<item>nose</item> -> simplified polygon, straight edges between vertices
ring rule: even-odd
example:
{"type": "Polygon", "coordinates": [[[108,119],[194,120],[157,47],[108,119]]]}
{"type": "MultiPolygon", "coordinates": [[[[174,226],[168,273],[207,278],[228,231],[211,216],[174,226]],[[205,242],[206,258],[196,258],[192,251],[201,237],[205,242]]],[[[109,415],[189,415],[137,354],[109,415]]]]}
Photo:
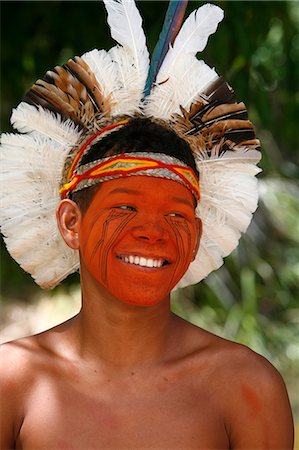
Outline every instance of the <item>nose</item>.
{"type": "Polygon", "coordinates": [[[167,230],[167,224],[162,222],[161,220],[157,221],[152,220],[148,220],[141,224],[137,224],[132,228],[132,233],[135,239],[142,240],[146,241],[150,243],[164,242],[169,238],[169,234],[167,230]]]}

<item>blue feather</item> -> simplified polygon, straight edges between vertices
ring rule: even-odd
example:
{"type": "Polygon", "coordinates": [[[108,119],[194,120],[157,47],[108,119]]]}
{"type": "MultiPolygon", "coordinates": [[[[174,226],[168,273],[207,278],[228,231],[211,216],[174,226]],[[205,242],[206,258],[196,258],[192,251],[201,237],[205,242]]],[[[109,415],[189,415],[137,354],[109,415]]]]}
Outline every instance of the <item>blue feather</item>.
{"type": "Polygon", "coordinates": [[[172,45],[178,33],[182,23],[184,16],[188,0],[170,0],[168,8],[166,14],[162,30],[160,34],[159,39],[154,50],[149,70],[145,88],[144,93],[144,98],[150,94],[151,88],[156,79],[157,75],[165,57],[170,45],[172,45]]]}

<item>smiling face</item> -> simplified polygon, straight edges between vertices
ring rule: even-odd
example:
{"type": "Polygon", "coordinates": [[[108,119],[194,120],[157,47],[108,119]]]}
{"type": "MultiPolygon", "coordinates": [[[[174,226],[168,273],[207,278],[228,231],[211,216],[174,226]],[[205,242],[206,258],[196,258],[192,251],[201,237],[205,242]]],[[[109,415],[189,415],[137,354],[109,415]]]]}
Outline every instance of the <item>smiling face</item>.
{"type": "Polygon", "coordinates": [[[165,299],[187,270],[197,250],[198,240],[199,220],[195,218],[194,207],[194,198],[187,188],[177,182],[158,178],[142,176],[134,176],[109,181],[102,184],[83,217],[80,228],[80,255],[84,265],[95,280],[116,298],[126,303],[144,306],[156,304],[165,299]]]}

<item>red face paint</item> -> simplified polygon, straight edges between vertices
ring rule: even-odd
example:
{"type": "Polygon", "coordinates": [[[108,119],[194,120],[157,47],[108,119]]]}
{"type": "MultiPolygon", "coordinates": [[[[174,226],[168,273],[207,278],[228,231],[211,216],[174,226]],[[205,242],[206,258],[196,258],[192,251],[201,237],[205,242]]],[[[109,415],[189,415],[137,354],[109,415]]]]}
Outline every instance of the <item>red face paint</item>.
{"type": "Polygon", "coordinates": [[[112,180],[102,184],[97,192],[83,218],[80,235],[80,253],[85,265],[93,277],[113,296],[126,303],[144,306],[155,304],[165,299],[187,270],[192,259],[197,239],[197,226],[194,211],[194,197],[186,187],[175,181],[145,176],[135,176],[126,178],[112,180]]]}
{"type": "Polygon", "coordinates": [[[247,384],[243,384],[241,388],[242,390],[242,394],[245,401],[251,414],[255,416],[259,414],[261,411],[262,405],[257,393],[249,386],[247,384]]]}

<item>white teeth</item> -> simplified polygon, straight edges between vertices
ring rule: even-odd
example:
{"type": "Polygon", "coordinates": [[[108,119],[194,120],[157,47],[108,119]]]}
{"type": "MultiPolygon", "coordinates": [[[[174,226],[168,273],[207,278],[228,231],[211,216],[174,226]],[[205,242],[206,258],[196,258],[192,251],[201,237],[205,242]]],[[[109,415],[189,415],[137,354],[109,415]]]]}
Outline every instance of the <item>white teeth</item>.
{"type": "Polygon", "coordinates": [[[147,266],[147,260],[143,257],[141,257],[139,261],[139,265],[143,266],[147,266]]]}
{"type": "Polygon", "coordinates": [[[138,265],[142,267],[146,267],[153,268],[153,267],[158,268],[162,267],[163,263],[163,260],[157,260],[150,258],[140,257],[131,255],[129,256],[125,256],[121,257],[122,260],[127,263],[138,265]]]}

